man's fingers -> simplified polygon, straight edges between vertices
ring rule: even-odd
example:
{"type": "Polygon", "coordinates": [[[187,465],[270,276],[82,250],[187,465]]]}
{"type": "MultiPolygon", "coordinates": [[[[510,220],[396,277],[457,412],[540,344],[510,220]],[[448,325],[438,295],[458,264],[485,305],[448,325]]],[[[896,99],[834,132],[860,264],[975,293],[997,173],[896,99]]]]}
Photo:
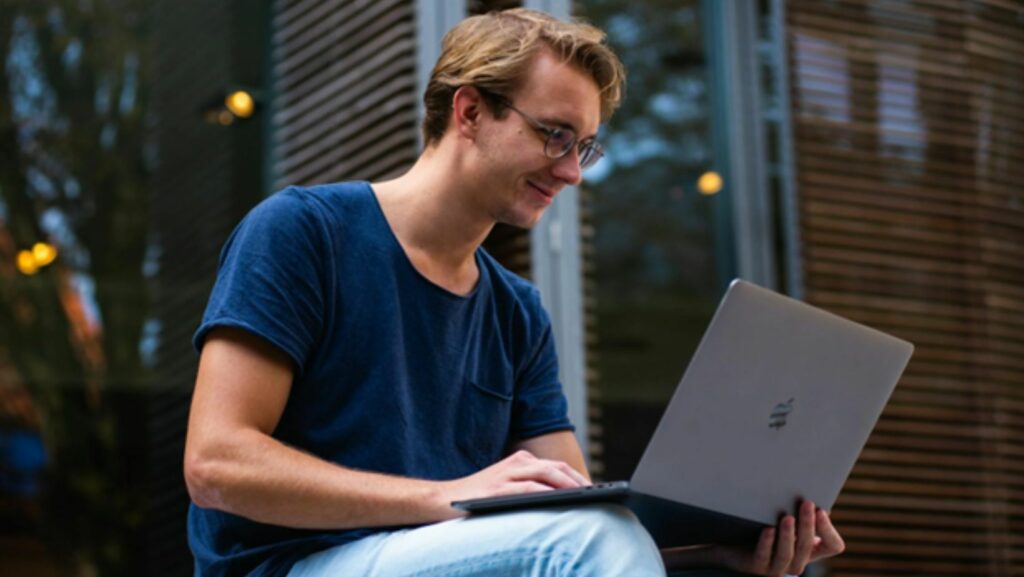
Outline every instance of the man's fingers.
{"type": "Polygon", "coordinates": [[[531,480],[541,482],[556,488],[574,488],[585,484],[585,479],[565,463],[541,459],[536,459],[523,463],[511,472],[513,480],[531,480]]]}
{"type": "Polygon", "coordinates": [[[838,555],[845,550],[845,544],[839,533],[832,524],[828,514],[823,510],[816,511],[816,531],[821,539],[821,543],[815,553],[814,558],[816,559],[838,555]]]}
{"type": "Polygon", "coordinates": [[[513,464],[535,466],[542,464],[557,469],[575,481],[577,487],[591,484],[581,473],[565,462],[538,458],[528,451],[520,449],[505,459],[513,464]]]}
{"type": "Polygon", "coordinates": [[[533,481],[519,481],[507,484],[508,491],[502,491],[501,494],[505,495],[522,494],[554,490],[553,487],[545,484],[533,481]]]}
{"type": "Polygon", "coordinates": [[[540,465],[533,468],[528,478],[542,482],[556,488],[574,488],[581,485],[572,476],[558,467],[548,462],[542,462],[540,465]]]}
{"type": "Polygon", "coordinates": [[[773,560],[769,569],[768,575],[775,576],[780,576],[784,575],[793,558],[795,542],[795,530],[796,521],[793,516],[786,515],[779,524],[777,531],[778,537],[775,544],[775,551],[773,560]]]}
{"type": "Polygon", "coordinates": [[[501,494],[508,494],[508,487],[514,486],[516,492],[532,492],[538,490],[573,488],[589,484],[585,477],[566,463],[554,460],[538,458],[526,450],[518,450],[490,468],[493,481],[499,483],[491,486],[501,494]],[[517,483],[533,483],[521,486],[517,483]]]}
{"type": "Polygon", "coordinates": [[[537,458],[530,452],[524,449],[519,449],[504,459],[504,461],[509,462],[527,462],[537,460],[537,458]]]}
{"type": "Polygon", "coordinates": [[[772,552],[775,541],[776,528],[765,528],[761,534],[755,549],[752,561],[752,571],[759,574],[766,572],[770,566],[772,558],[772,552]]]}
{"type": "Polygon", "coordinates": [[[578,483],[578,486],[585,486],[591,484],[581,473],[565,462],[556,462],[565,473],[566,473],[578,483]]]}
{"type": "Polygon", "coordinates": [[[794,556],[789,565],[788,573],[796,575],[802,574],[811,557],[814,548],[815,530],[815,507],[812,501],[803,501],[800,506],[798,513],[798,518],[794,556]]]}

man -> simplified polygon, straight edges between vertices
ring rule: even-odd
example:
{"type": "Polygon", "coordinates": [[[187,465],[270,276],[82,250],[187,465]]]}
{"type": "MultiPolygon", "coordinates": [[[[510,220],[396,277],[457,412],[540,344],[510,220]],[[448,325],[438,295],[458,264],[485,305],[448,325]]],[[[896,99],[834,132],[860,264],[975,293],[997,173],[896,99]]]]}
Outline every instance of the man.
{"type": "Polygon", "coordinates": [[[192,500],[188,530],[198,572],[204,575],[664,575],[663,556],[672,566],[721,567],[768,575],[800,572],[809,560],[838,553],[843,543],[824,514],[806,502],[797,518],[787,517],[752,550],[718,547],[660,552],[632,514],[619,506],[597,505],[466,519],[448,505],[453,500],[579,486],[590,481],[561,393],[550,323],[535,289],[497,264],[479,247],[496,222],[531,227],[563,187],[580,183],[581,171],[602,154],[594,135],[618,104],[625,72],[598,30],[522,9],[469,18],[449,32],[425,94],[424,152],[409,172],[393,181],[288,188],[253,208],[225,245],[215,288],[194,342],[201,354],[185,455],[185,474],[192,500]]]}

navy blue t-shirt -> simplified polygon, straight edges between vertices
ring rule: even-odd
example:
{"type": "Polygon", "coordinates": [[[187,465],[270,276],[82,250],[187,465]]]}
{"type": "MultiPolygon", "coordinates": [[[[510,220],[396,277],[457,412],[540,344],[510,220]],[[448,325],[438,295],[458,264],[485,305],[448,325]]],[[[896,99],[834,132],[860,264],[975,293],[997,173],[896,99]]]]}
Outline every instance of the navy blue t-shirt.
{"type": "MultiPolygon", "coordinates": [[[[500,460],[512,442],[572,427],[560,383],[551,327],[536,289],[497,263],[481,248],[475,254],[480,279],[471,293],[460,297],[432,283],[414,268],[392,232],[368,182],[287,188],[257,205],[231,234],[221,254],[217,280],[193,344],[199,351],[210,329],[220,326],[240,327],[265,339],[292,357],[296,371],[290,396],[273,437],[345,467],[424,479],[445,480],[467,476],[500,460]]],[[[295,561],[315,551],[363,537],[381,529],[345,530],[300,530],[264,524],[192,504],[189,513],[189,538],[198,574],[206,576],[285,575],[295,561]]]]}

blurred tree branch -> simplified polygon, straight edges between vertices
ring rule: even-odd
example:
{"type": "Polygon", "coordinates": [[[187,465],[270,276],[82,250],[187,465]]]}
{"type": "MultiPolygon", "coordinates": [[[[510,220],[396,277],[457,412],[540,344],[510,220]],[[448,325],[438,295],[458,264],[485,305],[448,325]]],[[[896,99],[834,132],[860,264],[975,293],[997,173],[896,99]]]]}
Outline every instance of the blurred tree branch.
{"type": "Polygon", "coordinates": [[[44,529],[59,548],[69,574],[128,574],[138,547],[146,469],[140,453],[145,441],[145,389],[148,379],[139,355],[139,342],[149,303],[147,279],[141,274],[149,224],[149,179],[152,172],[146,161],[150,49],[142,0],[96,2],[19,0],[0,5],[0,55],[4,69],[0,108],[0,192],[6,215],[0,226],[7,229],[14,252],[46,239],[56,242],[62,255],[54,265],[31,277],[13,273],[13,254],[2,253],[0,300],[0,345],[39,408],[52,466],[48,481],[44,529]],[[91,279],[95,287],[91,294],[81,289],[80,279],[91,279]],[[44,215],[59,220],[44,227],[44,215]]]}

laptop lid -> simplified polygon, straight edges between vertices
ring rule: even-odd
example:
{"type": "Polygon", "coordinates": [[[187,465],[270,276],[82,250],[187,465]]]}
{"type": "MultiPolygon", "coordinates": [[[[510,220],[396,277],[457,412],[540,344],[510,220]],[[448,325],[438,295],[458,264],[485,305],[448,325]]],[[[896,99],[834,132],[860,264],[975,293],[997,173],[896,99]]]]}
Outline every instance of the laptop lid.
{"type": "Polygon", "coordinates": [[[912,353],[912,344],[741,280],[731,283],[630,482],[634,491],[767,524],[774,524],[783,512],[792,512],[798,499],[807,498],[830,510],[912,353]]]}

